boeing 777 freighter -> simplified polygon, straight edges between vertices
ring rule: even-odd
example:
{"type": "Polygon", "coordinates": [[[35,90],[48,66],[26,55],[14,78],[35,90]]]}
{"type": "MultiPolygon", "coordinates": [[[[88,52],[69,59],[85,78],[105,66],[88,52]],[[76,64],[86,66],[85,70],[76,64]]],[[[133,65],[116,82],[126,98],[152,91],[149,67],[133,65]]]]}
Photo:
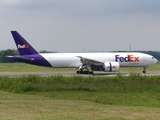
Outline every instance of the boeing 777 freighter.
{"type": "Polygon", "coordinates": [[[78,68],[77,74],[93,74],[93,71],[115,72],[119,71],[120,67],[143,67],[143,73],[146,73],[146,68],[151,65],[157,63],[157,59],[150,55],[142,53],[130,52],[120,53],[116,52],[106,53],[67,53],[38,53],[22,36],[16,31],[11,31],[12,35],[14,39],[19,52],[20,56],[7,56],[9,57],[13,60],[30,64],[48,67],[59,68],[78,68]]]}

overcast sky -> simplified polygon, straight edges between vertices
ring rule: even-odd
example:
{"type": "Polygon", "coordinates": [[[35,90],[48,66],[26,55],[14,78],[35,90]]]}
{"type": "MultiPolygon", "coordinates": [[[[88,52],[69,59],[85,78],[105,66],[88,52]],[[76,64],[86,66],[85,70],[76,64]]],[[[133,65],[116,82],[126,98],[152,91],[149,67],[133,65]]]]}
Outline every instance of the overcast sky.
{"type": "Polygon", "coordinates": [[[130,43],[132,46],[132,50],[147,50],[160,51],[160,0],[0,0],[0,50],[11,49],[16,49],[16,47],[10,32],[11,30],[15,30],[19,32],[37,51],[44,50],[64,52],[89,51],[105,51],[130,50],[130,43]]]}

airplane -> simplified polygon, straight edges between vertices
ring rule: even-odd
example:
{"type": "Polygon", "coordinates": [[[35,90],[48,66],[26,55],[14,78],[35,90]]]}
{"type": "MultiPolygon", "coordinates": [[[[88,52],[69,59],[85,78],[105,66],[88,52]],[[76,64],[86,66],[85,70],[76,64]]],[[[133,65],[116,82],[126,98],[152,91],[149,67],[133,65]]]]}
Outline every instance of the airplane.
{"type": "Polygon", "coordinates": [[[94,74],[93,70],[94,71],[114,72],[118,72],[121,66],[122,67],[143,67],[143,73],[146,73],[146,68],[151,65],[157,63],[157,59],[150,55],[142,53],[134,52],[122,52],[124,53],[118,52],[108,52],[96,53],[98,52],[90,53],[42,53],[38,53],[22,36],[16,31],[11,31],[11,33],[13,37],[20,55],[18,56],[6,56],[9,57],[15,61],[22,62],[34,65],[56,68],[74,68],[78,69],[76,73],[79,74],[94,74]]]}

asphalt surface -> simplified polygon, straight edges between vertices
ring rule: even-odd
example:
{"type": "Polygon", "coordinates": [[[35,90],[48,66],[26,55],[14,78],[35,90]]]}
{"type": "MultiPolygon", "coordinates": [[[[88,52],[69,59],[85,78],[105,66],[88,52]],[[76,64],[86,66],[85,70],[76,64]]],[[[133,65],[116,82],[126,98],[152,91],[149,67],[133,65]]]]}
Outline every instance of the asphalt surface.
{"type": "MultiPolygon", "coordinates": [[[[94,77],[99,76],[115,76],[119,73],[116,72],[106,73],[101,72],[103,73],[95,73],[91,75],[92,74],[83,74],[69,73],[23,73],[9,74],[0,74],[0,77],[4,77],[4,76],[13,78],[14,77],[19,77],[31,75],[36,75],[44,77],[53,76],[58,75],[62,75],[67,77],[72,76],[85,76],[83,77],[92,76],[96,76],[94,77]]],[[[143,74],[145,73],[139,73],[142,75],[149,75],[147,76],[156,75],[160,75],[160,72],[146,72],[148,73],[143,74]]],[[[125,72],[127,73],[120,73],[123,75],[127,76],[131,73],[127,72],[129,73],[125,72]]]]}

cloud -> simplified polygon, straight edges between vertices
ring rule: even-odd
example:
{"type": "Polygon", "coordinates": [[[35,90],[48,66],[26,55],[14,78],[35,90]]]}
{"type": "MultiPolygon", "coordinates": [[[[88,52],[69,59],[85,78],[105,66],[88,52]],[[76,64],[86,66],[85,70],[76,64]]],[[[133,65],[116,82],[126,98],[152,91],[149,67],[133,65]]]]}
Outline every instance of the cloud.
{"type": "Polygon", "coordinates": [[[160,9],[160,0],[94,0],[0,0],[0,17],[1,21],[0,25],[1,27],[0,31],[4,34],[1,34],[0,39],[3,40],[6,45],[1,45],[0,48],[10,48],[15,47],[14,42],[11,45],[12,38],[9,32],[11,30],[17,30],[39,50],[46,49],[50,50],[67,51],[79,51],[84,49],[89,50],[123,50],[131,44],[138,47],[134,49],[141,49],[141,47],[145,49],[157,49],[159,44],[159,39],[160,19],[159,15],[160,9]],[[155,39],[155,42],[151,41],[155,39]],[[153,46],[157,44],[157,47],[153,46]]]}
{"type": "Polygon", "coordinates": [[[49,7],[54,6],[54,2],[51,0],[46,0],[48,1],[42,0],[1,0],[0,2],[0,6],[11,9],[13,9],[26,10],[33,9],[31,10],[36,9],[34,10],[39,9],[43,9],[49,7]]]}
{"type": "Polygon", "coordinates": [[[25,0],[1,0],[0,2],[1,6],[3,5],[6,6],[10,6],[8,7],[13,6],[18,6],[27,4],[27,1],[25,0]]]}
{"type": "Polygon", "coordinates": [[[160,1],[158,0],[133,0],[135,1],[131,0],[1,0],[0,4],[9,7],[11,7],[23,9],[47,9],[52,10],[49,12],[61,12],[61,14],[79,16],[89,16],[87,17],[94,16],[103,15],[122,14],[128,14],[136,12],[145,12],[160,11],[160,1]]]}

